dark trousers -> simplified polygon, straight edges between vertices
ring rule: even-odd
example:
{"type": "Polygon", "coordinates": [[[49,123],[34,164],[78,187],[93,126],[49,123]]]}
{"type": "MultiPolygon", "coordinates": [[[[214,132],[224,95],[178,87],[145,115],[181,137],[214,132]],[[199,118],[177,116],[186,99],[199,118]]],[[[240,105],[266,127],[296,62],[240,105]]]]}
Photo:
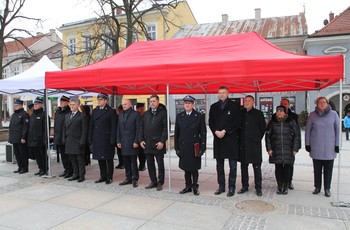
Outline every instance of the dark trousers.
{"type": "Polygon", "coordinates": [[[185,178],[186,188],[189,188],[198,189],[199,185],[198,184],[198,179],[199,175],[198,170],[196,171],[185,171],[185,178]]]}
{"type": "Polygon", "coordinates": [[[65,145],[56,145],[57,151],[59,152],[61,156],[61,160],[64,170],[65,173],[67,174],[71,174],[73,173],[73,169],[72,164],[70,158],[65,152],[65,145]]]}
{"type": "Polygon", "coordinates": [[[139,162],[139,168],[144,168],[146,163],[146,157],[144,151],[145,150],[141,147],[139,147],[139,152],[138,156],[139,162]]]}
{"type": "MultiPolygon", "coordinates": [[[[262,186],[262,180],[261,167],[261,163],[252,163],[254,172],[254,176],[255,188],[257,190],[261,190],[262,186]]],[[[241,179],[243,188],[248,188],[249,186],[249,179],[248,168],[249,164],[247,163],[241,163],[241,179]]]]}
{"type": "Polygon", "coordinates": [[[123,158],[121,153],[121,149],[117,147],[117,151],[118,161],[118,165],[124,166],[124,163],[123,158]]]}
{"type": "Polygon", "coordinates": [[[290,165],[290,176],[289,183],[292,183],[294,170],[294,161],[292,165],[290,165]]]}
{"type": "Polygon", "coordinates": [[[138,181],[139,177],[139,173],[137,165],[137,156],[135,155],[131,156],[123,156],[124,165],[125,169],[126,180],[131,181],[138,181]]]}
{"type": "Polygon", "coordinates": [[[18,167],[19,170],[28,171],[28,159],[27,148],[27,144],[18,143],[14,143],[13,146],[14,155],[15,155],[18,167]]]}
{"type": "Polygon", "coordinates": [[[39,146],[31,147],[31,150],[35,157],[39,170],[40,171],[46,173],[47,173],[48,169],[48,161],[47,155],[45,151],[45,146],[43,145],[41,146],[39,146]]]}
{"type": "Polygon", "coordinates": [[[346,140],[349,140],[349,134],[350,128],[345,128],[346,134],[346,140]]]}
{"type": "MultiPolygon", "coordinates": [[[[216,159],[217,164],[216,165],[217,175],[217,179],[219,186],[219,187],[221,190],[225,190],[225,172],[224,167],[225,159],[216,159]]],[[[228,184],[229,184],[229,189],[234,189],[235,191],[236,185],[237,165],[237,161],[232,159],[228,159],[230,168],[228,184]]]]}
{"type": "Polygon", "coordinates": [[[281,187],[284,183],[284,185],[288,185],[290,181],[290,169],[291,165],[283,164],[275,164],[275,175],[277,182],[278,186],[281,187]]]}
{"type": "Polygon", "coordinates": [[[73,169],[73,177],[75,177],[84,178],[86,173],[85,168],[85,154],[70,154],[68,155],[73,169]]]}
{"type": "Polygon", "coordinates": [[[165,170],[164,165],[164,154],[152,154],[148,153],[146,154],[147,162],[147,166],[150,179],[153,184],[158,184],[163,185],[164,183],[165,170]],[[158,180],[157,177],[156,172],[155,159],[156,159],[158,167],[158,180]]]}
{"type": "Polygon", "coordinates": [[[315,188],[317,188],[321,189],[322,177],[322,170],[323,168],[324,180],[324,189],[330,189],[331,185],[332,176],[334,160],[315,160],[314,158],[313,162],[314,174],[314,184],[315,188]]]}
{"type": "Polygon", "coordinates": [[[113,179],[114,167],[113,159],[109,160],[98,160],[100,171],[100,177],[103,179],[111,180],[113,179]]]}

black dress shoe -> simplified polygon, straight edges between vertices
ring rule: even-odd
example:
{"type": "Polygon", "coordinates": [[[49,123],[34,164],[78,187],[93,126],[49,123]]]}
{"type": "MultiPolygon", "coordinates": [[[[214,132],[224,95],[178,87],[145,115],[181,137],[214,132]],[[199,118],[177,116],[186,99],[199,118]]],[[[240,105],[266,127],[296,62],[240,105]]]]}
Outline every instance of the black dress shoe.
{"type": "Polygon", "coordinates": [[[72,177],[68,179],[68,181],[72,181],[77,180],[80,178],[77,176],[73,177],[72,177]]]}
{"type": "Polygon", "coordinates": [[[119,164],[114,168],[119,169],[124,169],[124,166],[120,164],[119,164]]]}
{"type": "Polygon", "coordinates": [[[69,178],[73,176],[73,174],[68,174],[70,173],[66,174],[66,175],[62,177],[65,178],[69,178]]]}
{"type": "Polygon", "coordinates": [[[38,172],[33,174],[36,176],[37,176],[41,174],[41,171],[38,172]]]}
{"type": "Polygon", "coordinates": [[[160,191],[163,190],[163,185],[162,184],[158,184],[156,190],[156,191],[160,191]]]}
{"type": "Polygon", "coordinates": [[[225,192],[225,189],[221,189],[219,188],[218,190],[214,192],[214,195],[220,195],[220,194],[225,192]]]}
{"type": "Polygon", "coordinates": [[[106,181],[106,179],[104,178],[99,178],[99,179],[94,182],[97,183],[101,183],[106,181]]]}
{"type": "Polygon", "coordinates": [[[24,174],[28,172],[28,170],[22,170],[22,171],[18,173],[20,174],[24,174]]]}
{"type": "Polygon", "coordinates": [[[132,184],[134,188],[138,187],[138,181],[134,180],[133,182],[132,180],[132,184]]]}
{"type": "Polygon", "coordinates": [[[178,193],[183,194],[187,193],[192,192],[192,188],[188,187],[190,188],[187,187],[185,188],[178,193]]]}
{"type": "Polygon", "coordinates": [[[290,182],[288,188],[292,190],[294,189],[294,186],[292,182],[290,182]]]}
{"type": "Polygon", "coordinates": [[[83,177],[81,178],[80,178],[76,181],[80,183],[81,182],[85,181],[85,178],[83,177]]]}
{"type": "Polygon", "coordinates": [[[23,170],[19,168],[16,170],[12,172],[14,173],[19,173],[23,170]]]}
{"type": "Polygon", "coordinates": [[[150,189],[158,187],[157,186],[157,184],[155,183],[150,183],[149,185],[144,188],[146,189],[150,189]]]}
{"type": "Polygon", "coordinates": [[[40,176],[48,175],[47,174],[47,172],[42,171],[39,175],[40,176]]]}
{"type": "Polygon", "coordinates": [[[319,194],[320,192],[320,188],[315,188],[313,192],[311,193],[315,194],[319,194]]]}
{"type": "Polygon", "coordinates": [[[112,183],[112,179],[107,179],[105,183],[107,184],[111,184],[112,183]]]}
{"type": "Polygon", "coordinates": [[[193,190],[193,194],[196,196],[198,196],[200,194],[199,190],[194,188],[193,190]]]}
{"type": "Polygon", "coordinates": [[[132,184],[132,181],[130,180],[124,180],[124,181],[119,183],[120,186],[131,184],[132,184]]]}
{"type": "Polygon", "coordinates": [[[141,171],[145,171],[146,170],[145,166],[139,166],[138,170],[141,171]]]}
{"type": "Polygon", "coordinates": [[[330,197],[331,195],[331,193],[329,189],[325,189],[325,195],[326,197],[330,197]]]}
{"type": "Polygon", "coordinates": [[[246,187],[244,187],[238,191],[238,194],[242,194],[248,191],[248,188],[246,187]]]}
{"type": "Polygon", "coordinates": [[[64,171],[63,173],[59,175],[59,177],[63,177],[67,175],[66,171],[65,173],[64,171]]]}
{"type": "Polygon", "coordinates": [[[235,192],[235,190],[233,189],[229,189],[229,192],[227,193],[227,197],[231,197],[234,196],[235,192]]]}
{"type": "Polygon", "coordinates": [[[256,189],[256,195],[260,197],[261,195],[262,197],[262,192],[259,188],[257,191],[256,189]]]}

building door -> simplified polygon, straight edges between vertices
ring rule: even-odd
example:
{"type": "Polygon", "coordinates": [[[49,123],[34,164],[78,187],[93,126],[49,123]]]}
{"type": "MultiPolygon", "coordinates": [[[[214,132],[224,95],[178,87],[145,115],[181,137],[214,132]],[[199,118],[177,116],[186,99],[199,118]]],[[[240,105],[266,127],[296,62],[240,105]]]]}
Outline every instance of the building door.
{"type": "Polygon", "coordinates": [[[260,97],[259,100],[259,107],[262,112],[263,112],[265,119],[266,123],[267,122],[270,120],[273,113],[273,97],[260,97]]]}

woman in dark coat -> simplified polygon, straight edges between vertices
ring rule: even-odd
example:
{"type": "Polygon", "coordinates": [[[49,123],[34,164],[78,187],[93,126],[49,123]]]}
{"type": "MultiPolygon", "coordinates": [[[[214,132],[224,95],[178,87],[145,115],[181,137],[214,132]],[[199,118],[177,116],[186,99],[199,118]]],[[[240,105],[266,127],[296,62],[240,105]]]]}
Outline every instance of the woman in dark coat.
{"type": "Polygon", "coordinates": [[[294,161],[296,153],[297,153],[301,146],[301,141],[300,132],[298,127],[294,120],[288,117],[286,107],[282,106],[277,106],[276,111],[269,123],[267,127],[267,131],[265,136],[266,146],[267,151],[269,155],[269,162],[275,164],[275,174],[278,186],[277,194],[288,194],[288,188],[290,176],[290,168],[294,161]]]}
{"type": "Polygon", "coordinates": [[[187,96],[183,99],[184,101],[184,105],[185,111],[178,114],[176,118],[175,129],[175,135],[174,142],[176,153],[180,157],[179,166],[180,168],[185,171],[185,175],[186,187],[179,194],[184,194],[193,191],[194,195],[199,195],[198,187],[198,179],[199,175],[198,171],[201,167],[201,157],[206,150],[206,126],[204,116],[200,113],[194,110],[194,103],[195,99],[191,96],[187,96]]]}
{"type": "MultiPolygon", "coordinates": [[[[90,124],[91,115],[90,112],[90,106],[86,105],[82,105],[81,104],[80,109],[83,114],[85,114],[88,124],[90,124]]],[[[86,165],[91,165],[91,156],[90,158],[91,153],[90,146],[87,144],[85,147],[85,165],[88,166],[86,165]]]]}

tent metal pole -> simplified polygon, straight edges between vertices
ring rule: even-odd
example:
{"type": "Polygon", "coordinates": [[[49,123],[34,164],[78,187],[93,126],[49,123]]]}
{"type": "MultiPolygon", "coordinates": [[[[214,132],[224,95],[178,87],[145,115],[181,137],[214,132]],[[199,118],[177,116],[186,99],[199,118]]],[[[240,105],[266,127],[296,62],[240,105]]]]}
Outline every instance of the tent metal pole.
{"type": "Polygon", "coordinates": [[[171,128],[170,117],[169,96],[169,84],[166,85],[166,89],[167,113],[167,120],[168,134],[167,132],[168,138],[167,145],[168,151],[167,149],[168,154],[168,158],[169,164],[168,171],[169,189],[170,192],[171,190],[171,145],[170,134],[171,128]]]}
{"type": "MultiPolygon", "coordinates": [[[[206,108],[205,116],[208,116],[206,114],[208,114],[207,110],[208,112],[207,105],[208,103],[207,92],[205,92],[205,104],[206,108]]],[[[205,151],[205,165],[203,166],[207,167],[207,151],[205,151]]]]}
{"type": "MultiPolygon", "coordinates": [[[[338,146],[339,144],[338,163],[338,169],[337,188],[337,193],[336,202],[331,202],[331,205],[337,207],[346,207],[350,208],[350,203],[346,203],[342,201],[339,201],[340,189],[340,177],[341,169],[340,171],[341,165],[341,160],[342,136],[342,113],[343,109],[342,107],[342,103],[343,97],[342,99],[343,90],[342,79],[340,79],[339,82],[339,117],[340,115],[339,122],[339,141],[338,146]]],[[[344,57],[344,67],[345,65],[345,55],[344,57]]],[[[343,76],[345,77],[345,67],[343,76]]]]}
{"type": "Polygon", "coordinates": [[[48,175],[46,176],[41,176],[44,178],[53,178],[51,170],[51,161],[50,144],[50,128],[49,113],[48,115],[49,110],[48,105],[49,107],[48,98],[48,92],[46,88],[44,92],[45,102],[45,112],[46,126],[46,130],[45,134],[47,135],[46,138],[46,146],[45,146],[48,159],[49,160],[43,159],[45,160],[45,164],[48,164],[48,175]]]}

